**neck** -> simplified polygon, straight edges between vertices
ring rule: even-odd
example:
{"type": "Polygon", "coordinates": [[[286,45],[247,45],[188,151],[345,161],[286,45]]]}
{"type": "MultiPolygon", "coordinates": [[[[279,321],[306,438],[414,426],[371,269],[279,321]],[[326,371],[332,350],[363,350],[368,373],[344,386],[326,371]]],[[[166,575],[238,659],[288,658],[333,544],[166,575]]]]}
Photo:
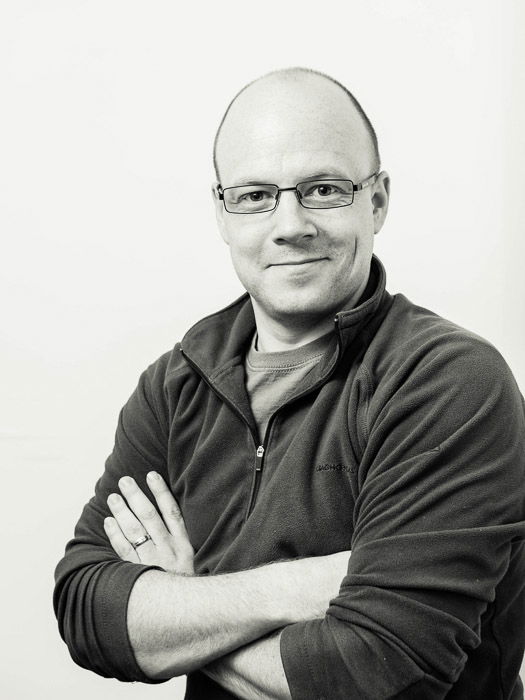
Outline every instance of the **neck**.
{"type": "Polygon", "coordinates": [[[254,311],[258,336],[257,349],[262,352],[277,352],[291,350],[311,342],[333,330],[334,326],[334,317],[331,315],[323,321],[315,324],[302,326],[298,324],[291,327],[273,319],[260,312],[254,303],[254,311]]]}
{"type": "Polygon", "coordinates": [[[253,297],[251,298],[254,311],[258,337],[258,350],[262,352],[275,352],[291,350],[311,342],[333,330],[335,314],[338,310],[344,309],[348,310],[357,306],[365,292],[368,280],[364,279],[360,286],[345,303],[341,304],[336,310],[317,318],[295,316],[291,318],[281,318],[270,316],[257,302],[253,297]]]}

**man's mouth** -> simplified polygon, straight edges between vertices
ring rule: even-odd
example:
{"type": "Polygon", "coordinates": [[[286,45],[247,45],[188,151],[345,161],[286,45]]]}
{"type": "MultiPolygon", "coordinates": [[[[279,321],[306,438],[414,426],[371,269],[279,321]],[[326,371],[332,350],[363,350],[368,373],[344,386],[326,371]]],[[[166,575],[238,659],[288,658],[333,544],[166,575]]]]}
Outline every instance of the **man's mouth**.
{"type": "Polygon", "coordinates": [[[269,266],[293,266],[304,265],[321,261],[328,259],[325,257],[318,257],[314,258],[308,258],[296,260],[288,260],[276,263],[273,263],[269,266]]]}

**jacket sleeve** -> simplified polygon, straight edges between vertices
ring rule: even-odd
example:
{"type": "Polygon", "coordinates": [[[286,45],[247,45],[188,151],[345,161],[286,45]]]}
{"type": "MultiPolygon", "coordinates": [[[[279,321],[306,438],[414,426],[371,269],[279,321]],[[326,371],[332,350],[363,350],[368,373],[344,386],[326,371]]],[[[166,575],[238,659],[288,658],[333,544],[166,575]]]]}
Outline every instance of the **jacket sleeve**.
{"type": "Polygon", "coordinates": [[[157,470],[166,478],[167,429],[166,420],[162,418],[162,362],[158,361],[142,374],[137,388],[120,413],[113,452],[106,462],[104,473],[96,484],[94,497],[87,503],[75,528],[74,537],[66,546],[65,555],[58,564],[55,571],[54,609],[58,620],[60,633],[76,663],[105,677],[113,677],[123,681],[153,682],[143,674],[134,657],[127,631],[126,615],[129,596],[136,579],[148,569],[162,569],[156,566],[146,566],[121,560],[113,550],[103,528],[103,519],[110,514],[106,499],[111,492],[118,492],[118,480],[124,475],[131,475],[154,503],[145,479],[148,470],[157,470]]]}
{"type": "Polygon", "coordinates": [[[480,618],[495,596],[495,588],[507,570],[513,544],[525,538],[524,508],[525,430],[523,399],[505,362],[491,345],[466,333],[424,349],[400,363],[370,394],[367,415],[368,433],[359,471],[359,494],[355,506],[351,557],[346,575],[324,618],[298,623],[283,629],[280,650],[292,698],[304,700],[325,698],[350,700],[416,699],[437,700],[444,697],[457,680],[465,664],[468,652],[479,644],[480,618]]]}

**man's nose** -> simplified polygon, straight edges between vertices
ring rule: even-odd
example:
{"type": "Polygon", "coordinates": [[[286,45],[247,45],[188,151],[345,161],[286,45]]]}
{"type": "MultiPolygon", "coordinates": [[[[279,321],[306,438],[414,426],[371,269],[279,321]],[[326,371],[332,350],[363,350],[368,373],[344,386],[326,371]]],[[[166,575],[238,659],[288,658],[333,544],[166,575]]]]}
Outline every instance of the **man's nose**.
{"type": "Polygon", "coordinates": [[[303,239],[312,238],[317,237],[317,229],[312,220],[310,212],[299,203],[298,196],[295,191],[285,191],[280,193],[279,201],[276,209],[273,213],[273,240],[277,243],[283,243],[298,242],[303,239]]]}

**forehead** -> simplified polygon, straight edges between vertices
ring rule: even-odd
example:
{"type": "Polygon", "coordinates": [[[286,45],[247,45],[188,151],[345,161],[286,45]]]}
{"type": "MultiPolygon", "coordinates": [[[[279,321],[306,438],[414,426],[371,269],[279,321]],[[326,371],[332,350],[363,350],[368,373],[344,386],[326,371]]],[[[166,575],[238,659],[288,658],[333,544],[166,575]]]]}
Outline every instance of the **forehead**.
{"type": "Polygon", "coordinates": [[[245,182],[274,182],[285,186],[321,173],[329,177],[352,178],[359,169],[360,160],[356,153],[344,143],[338,144],[336,140],[323,133],[318,141],[304,132],[288,136],[281,134],[273,138],[254,137],[245,139],[239,139],[231,150],[225,151],[220,161],[221,180],[225,183],[241,184],[245,182]]]}
{"type": "Polygon", "coordinates": [[[366,168],[368,135],[361,119],[347,96],[337,86],[325,85],[326,81],[310,80],[285,85],[281,82],[253,86],[240,96],[225,119],[217,145],[217,159],[223,184],[239,184],[244,181],[275,182],[284,185],[283,178],[299,179],[321,172],[350,178],[368,174],[360,171],[366,168]]]}

